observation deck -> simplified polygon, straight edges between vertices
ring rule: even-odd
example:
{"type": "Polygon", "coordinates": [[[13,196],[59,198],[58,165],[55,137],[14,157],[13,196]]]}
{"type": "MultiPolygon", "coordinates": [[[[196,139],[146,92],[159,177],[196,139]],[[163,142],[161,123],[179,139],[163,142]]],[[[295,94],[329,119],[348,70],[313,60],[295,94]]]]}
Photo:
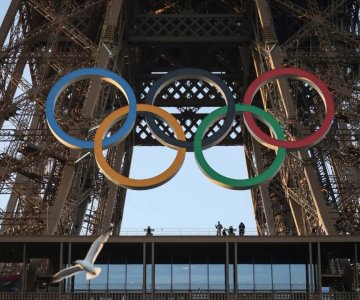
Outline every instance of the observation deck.
{"type": "Polygon", "coordinates": [[[102,268],[101,276],[91,281],[86,281],[84,274],[77,275],[73,278],[51,286],[50,281],[53,274],[72,263],[75,259],[83,259],[95,237],[81,236],[0,236],[0,263],[7,265],[21,264],[23,269],[15,281],[0,293],[0,299],[64,299],[106,299],[177,299],[181,300],[230,299],[309,299],[309,295],[317,299],[359,299],[359,272],[360,240],[358,236],[319,236],[297,237],[254,236],[126,236],[110,237],[96,260],[96,265],[102,268]]]}

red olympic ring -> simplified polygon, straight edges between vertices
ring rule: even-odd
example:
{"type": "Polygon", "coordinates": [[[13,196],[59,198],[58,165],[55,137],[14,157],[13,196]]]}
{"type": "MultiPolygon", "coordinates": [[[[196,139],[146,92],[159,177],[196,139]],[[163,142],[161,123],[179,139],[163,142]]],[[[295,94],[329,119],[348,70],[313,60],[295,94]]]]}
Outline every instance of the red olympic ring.
{"type": "Polygon", "coordinates": [[[334,103],[333,98],[329,90],[322,80],[316,76],[304,70],[295,68],[282,68],[265,72],[252,82],[246,91],[243,104],[251,105],[255,95],[263,85],[274,79],[277,79],[282,77],[298,79],[306,82],[314,88],[320,95],[324,103],[326,111],[325,117],[321,126],[316,132],[305,138],[294,141],[284,141],[278,140],[269,136],[258,127],[251,113],[245,112],[243,114],[245,124],[247,128],[254,137],[258,141],[265,146],[272,149],[285,148],[289,151],[295,151],[310,147],[322,140],[330,129],[334,115],[334,103]]]}

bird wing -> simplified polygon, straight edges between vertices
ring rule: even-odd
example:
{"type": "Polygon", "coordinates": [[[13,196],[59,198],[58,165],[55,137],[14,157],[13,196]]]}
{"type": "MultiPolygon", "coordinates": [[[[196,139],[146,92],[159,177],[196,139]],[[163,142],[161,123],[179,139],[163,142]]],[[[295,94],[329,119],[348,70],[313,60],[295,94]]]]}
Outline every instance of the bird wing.
{"type": "Polygon", "coordinates": [[[104,244],[108,239],[110,235],[112,227],[110,227],[110,229],[106,232],[102,234],[94,241],[89,250],[85,258],[85,260],[94,264],[96,259],[98,255],[102,249],[104,244]]]}
{"type": "Polygon", "coordinates": [[[59,272],[54,275],[53,276],[51,282],[54,283],[58,282],[68,277],[70,277],[81,271],[83,271],[83,268],[78,264],[75,265],[61,270],[59,272]]]}

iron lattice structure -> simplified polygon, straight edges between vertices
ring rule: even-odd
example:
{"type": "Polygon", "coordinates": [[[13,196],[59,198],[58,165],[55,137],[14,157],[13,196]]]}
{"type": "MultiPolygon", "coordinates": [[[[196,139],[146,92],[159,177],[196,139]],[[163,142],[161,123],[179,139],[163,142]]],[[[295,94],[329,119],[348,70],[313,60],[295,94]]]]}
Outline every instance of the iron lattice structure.
{"type": "MultiPolygon", "coordinates": [[[[359,0],[263,0],[185,1],[33,0],[13,0],[0,29],[1,59],[0,86],[0,137],[1,141],[0,184],[1,201],[7,201],[7,207],[1,213],[1,234],[21,235],[52,234],[62,235],[73,234],[97,235],[112,222],[116,224],[116,232],[120,230],[126,191],[109,182],[98,170],[92,154],[68,149],[57,142],[48,129],[44,116],[44,104],[50,88],[62,75],[80,67],[101,67],[120,73],[134,87],[139,102],[143,102],[150,87],[162,74],[181,67],[199,67],[217,73],[230,87],[237,103],[241,103],[244,92],[251,81],[265,71],[284,66],[299,67],[317,74],[330,88],[336,103],[336,116],[330,132],[324,141],[307,151],[292,152],[279,173],[271,182],[253,190],[252,195],[258,233],[265,235],[360,234],[360,172],[359,125],[360,101],[359,0]]],[[[315,91],[301,81],[280,80],[265,85],[255,100],[256,105],[267,108],[283,125],[289,139],[312,133],[319,126],[324,115],[324,106],[315,91]]],[[[72,134],[84,138],[91,138],[94,133],[92,128],[110,112],[126,103],[123,95],[110,85],[94,79],[76,82],[61,95],[56,113],[59,123],[72,134]]],[[[190,141],[204,114],[200,113],[199,108],[223,105],[224,101],[217,90],[203,82],[189,78],[171,83],[157,96],[156,105],[175,107],[179,111],[175,115],[182,125],[187,137],[190,141]]],[[[241,119],[237,119],[223,145],[244,145],[249,176],[253,176],[268,165],[274,157],[274,152],[255,142],[246,131],[241,119]]],[[[129,173],[133,145],[157,145],[141,117],[132,136],[107,152],[107,160],[125,175],[129,173]]],[[[208,134],[217,129],[221,122],[214,125],[208,134]]]]}

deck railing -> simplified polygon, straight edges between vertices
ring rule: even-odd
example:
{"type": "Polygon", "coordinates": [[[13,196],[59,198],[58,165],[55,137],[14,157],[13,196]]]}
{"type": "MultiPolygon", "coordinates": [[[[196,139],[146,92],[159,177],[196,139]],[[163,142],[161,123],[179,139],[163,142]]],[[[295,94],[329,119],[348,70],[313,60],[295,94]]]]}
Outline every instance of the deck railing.
{"type": "Polygon", "coordinates": [[[0,292],[0,300],[360,300],[360,292],[346,293],[307,293],[301,292],[297,293],[275,292],[263,293],[259,292],[229,293],[229,294],[218,292],[220,293],[213,292],[209,293],[199,292],[181,292],[177,293],[169,292],[154,293],[116,292],[101,292],[81,293],[77,292],[71,293],[41,292],[32,293],[4,292],[0,292]]]}

